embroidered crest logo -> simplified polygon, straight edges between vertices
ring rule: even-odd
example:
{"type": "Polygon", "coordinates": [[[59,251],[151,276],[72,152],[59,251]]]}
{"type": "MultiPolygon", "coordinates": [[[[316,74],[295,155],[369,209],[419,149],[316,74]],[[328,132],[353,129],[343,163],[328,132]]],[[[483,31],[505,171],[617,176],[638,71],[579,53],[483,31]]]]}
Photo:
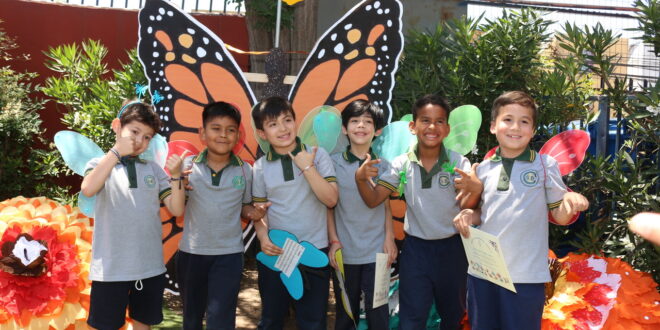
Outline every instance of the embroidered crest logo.
{"type": "Polygon", "coordinates": [[[528,170],[521,173],[521,182],[526,186],[531,187],[535,186],[538,182],[539,180],[538,173],[534,170],[528,170]]]}
{"type": "Polygon", "coordinates": [[[439,185],[444,188],[449,186],[451,182],[450,175],[447,173],[440,173],[439,176],[439,185]]]}
{"type": "Polygon", "coordinates": [[[144,181],[148,188],[154,188],[156,185],[156,181],[154,176],[152,175],[148,175],[144,177],[144,181]]]}
{"type": "Polygon", "coordinates": [[[232,184],[235,189],[243,189],[245,186],[245,178],[242,176],[235,176],[232,181],[232,184]]]}

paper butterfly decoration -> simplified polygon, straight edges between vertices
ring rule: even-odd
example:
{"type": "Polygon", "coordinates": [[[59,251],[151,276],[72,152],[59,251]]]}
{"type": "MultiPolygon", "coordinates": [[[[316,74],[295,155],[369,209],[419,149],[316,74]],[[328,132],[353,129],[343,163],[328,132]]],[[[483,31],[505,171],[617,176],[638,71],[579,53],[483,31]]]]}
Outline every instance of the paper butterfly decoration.
{"type": "MultiPolygon", "coordinates": [[[[553,137],[546,142],[540,150],[538,154],[544,154],[552,157],[558,162],[560,173],[564,176],[574,171],[583,161],[588,147],[590,143],[590,137],[587,132],[580,130],[567,130],[553,137]]],[[[493,147],[484,157],[484,159],[490,158],[495,154],[497,147],[493,147]]],[[[569,224],[575,222],[580,215],[579,211],[569,222],[569,224]]],[[[554,219],[549,212],[549,217],[551,222],[555,223],[554,219]]],[[[572,191],[569,187],[567,191],[572,191]]]]}
{"type": "MultiPolygon", "coordinates": [[[[292,298],[298,300],[302,297],[304,289],[302,275],[297,265],[302,265],[310,267],[319,268],[326,267],[329,261],[327,255],[309,242],[304,241],[298,243],[305,248],[302,255],[290,276],[286,276],[284,273],[280,273],[280,277],[292,298]]],[[[269,231],[269,237],[273,244],[281,248],[284,247],[287,238],[297,243],[299,242],[295,235],[282,230],[273,229],[269,231]]],[[[262,252],[258,252],[257,258],[262,264],[274,271],[280,272],[281,270],[275,267],[278,256],[269,256],[262,252]]]]}
{"type": "MultiPolygon", "coordinates": [[[[257,102],[253,92],[241,70],[220,37],[176,6],[165,0],[147,0],[139,15],[139,32],[138,55],[149,82],[149,93],[163,96],[162,100],[154,107],[164,124],[162,133],[169,141],[186,140],[200,151],[203,147],[196,132],[201,125],[201,113],[205,104],[222,101],[236,105],[242,116],[240,131],[245,133],[251,122],[251,109],[257,102]]],[[[297,76],[288,97],[293,107],[300,128],[299,136],[313,135],[319,145],[325,148],[340,145],[333,139],[338,129],[321,125],[326,121],[337,122],[336,112],[328,108],[342,109],[354,100],[365,99],[381,106],[389,120],[392,113],[390,103],[395,80],[394,75],[403,46],[401,26],[402,5],[399,0],[364,0],[359,3],[327,30],[318,40],[297,76]],[[318,120],[312,117],[310,125],[304,125],[305,115],[320,107],[318,120]]],[[[236,154],[250,164],[256,160],[260,145],[263,153],[267,151],[268,144],[259,143],[255,134],[243,134],[236,154]]],[[[170,217],[168,233],[164,234],[165,257],[168,261],[174,252],[182,229],[180,220],[170,217]]],[[[244,241],[247,247],[256,236],[249,222],[244,230],[244,241]]]]}
{"type": "MultiPolygon", "coordinates": [[[[67,166],[75,173],[84,177],[85,166],[91,159],[101,157],[105,154],[95,142],[77,132],[64,130],[55,134],[54,139],[55,144],[67,166]]],[[[168,151],[168,147],[164,137],[157,133],[151,140],[147,149],[139,157],[145,160],[151,160],[163,167],[165,163],[168,151]]],[[[85,215],[89,217],[94,217],[94,213],[95,197],[87,197],[80,193],[78,195],[78,206],[85,215]]]]}

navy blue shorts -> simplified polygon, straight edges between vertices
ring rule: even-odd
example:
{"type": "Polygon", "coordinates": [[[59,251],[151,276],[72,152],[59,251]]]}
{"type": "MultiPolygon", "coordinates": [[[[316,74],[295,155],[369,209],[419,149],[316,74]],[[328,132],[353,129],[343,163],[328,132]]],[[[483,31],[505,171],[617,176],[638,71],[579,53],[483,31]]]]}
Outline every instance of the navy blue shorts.
{"type": "Polygon", "coordinates": [[[125,322],[126,308],[128,307],[130,319],[149,325],[159,324],[163,319],[162,309],[163,295],[166,280],[165,275],[161,274],[153,277],[136,281],[124,281],[112,282],[92,281],[90,299],[90,308],[87,323],[94,328],[101,330],[113,330],[121,328],[125,322]]]}
{"type": "Polygon", "coordinates": [[[511,291],[488,281],[469,275],[468,276],[468,316],[472,330],[499,329],[540,329],[545,299],[544,283],[514,283],[517,293],[511,291]]]}

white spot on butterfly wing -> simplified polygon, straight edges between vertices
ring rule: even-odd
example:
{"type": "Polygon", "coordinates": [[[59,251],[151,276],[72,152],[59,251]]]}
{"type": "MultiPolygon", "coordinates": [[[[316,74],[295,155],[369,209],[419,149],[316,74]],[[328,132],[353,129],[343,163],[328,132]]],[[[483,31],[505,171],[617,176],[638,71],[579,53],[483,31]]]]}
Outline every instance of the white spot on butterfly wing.
{"type": "Polygon", "coordinates": [[[338,54],[340,54],[344,51],[344,47],[342,43],[338,43],[334,48],[334,52],[338,54]]]}

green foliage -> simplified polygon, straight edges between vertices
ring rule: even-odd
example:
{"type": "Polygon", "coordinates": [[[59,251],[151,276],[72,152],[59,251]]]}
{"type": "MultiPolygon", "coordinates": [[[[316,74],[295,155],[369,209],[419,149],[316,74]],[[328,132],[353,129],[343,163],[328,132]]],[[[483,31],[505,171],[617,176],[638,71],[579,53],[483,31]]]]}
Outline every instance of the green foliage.
{"type": "Polygon", "coordinates": [[[116,116],[123,102],[127,99],[135,98],[134,84],[146,85],[147,81],[137,57],[136,50],[128,51],[129,62],[121,65],[121,70],[113,70],[111,75],[104,60],[108,52],[107,48],[98,41],[87,40],[80,47],[76,44],[64,45],[49,49],[46,55],[50,58],[45,65],[50,69],[57,72],[60,76],[52,76],[47,79],[42,90],[45,94],[55,99],[59,105],[64,107],[63,123],[70,129],[78,132],[94,141],[105,151],[114,145],[115,137],[110,127],[112,121],[116,116]]]}
{"type": "MultiPolygon", "coordinates": [[[[0,181],[0,200],[2,200],[20,195],[31,196],[44,195],[53,198],[60,196],[64,190],[54,185],[52,181],[58,172],[53,166],[52,153],[35,147],[35,143],[43,144],[41,122],[38,112],[43,106],[43,102],[30,96],[36,90],[31,81],[38,75],[29,72],[21,73],[14,70],[9,66],[0,67],[0,123],[0,181]]],[[[10,63],[15,60],[28,59],[25,55],[12,56],[8,51],[18,48],[13,39],[0,29],[0,58],[10,63]]]]}
{"type": "Polygon", "coordinates": [[[660,29],[660,6],[657,0],[635,0],[635,7],[640,10],[638,18],[638,30],[644,32],[640,39],[649,44],[654,45],[654,52],[656,56],[660,55],[660,34],[658,33],[660,29]]]}

